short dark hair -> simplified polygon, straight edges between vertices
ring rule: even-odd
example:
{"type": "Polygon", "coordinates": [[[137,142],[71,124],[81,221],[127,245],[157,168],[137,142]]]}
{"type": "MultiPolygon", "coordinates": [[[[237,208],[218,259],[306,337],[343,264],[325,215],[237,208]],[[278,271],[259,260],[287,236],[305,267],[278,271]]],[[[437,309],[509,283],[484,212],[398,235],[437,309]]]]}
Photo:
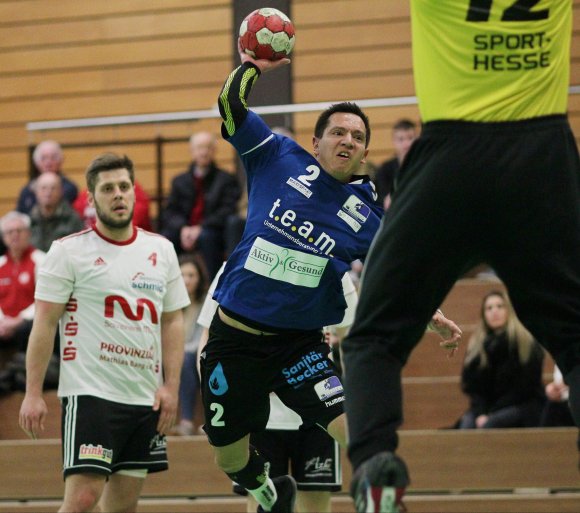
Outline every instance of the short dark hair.
{"type": "Polygon", "coordinates": [[[98,176],[100,172],[121,169],[127,169],[132,184],[134,184],[134,169],[133,162],[125,155],[121,156],[117,154],[111,152],[98,155],[89,165],[85,174],[88,191],[94,194],[98,176]]]}
{"type": "Polygon", "coordinates": [[[324,131],[328,125],[330,117],[335,113],[351,113],[361,118],[365,126],[366,131],[365,144],[365,148],[369,146],[371,133],[370,123],[368,117],[356,103],[350,102],[340,102],[342,103],[333,104],[321,113],[316,123],[314,131],[315,137],[320,138],[323,136],[324,131]]]}
{"type": "Polygon", "coordinates": [[[416,123],[413,121],[407,118],[402,118],[395,122],[393,126],[393,131],[400,130],[416,130],[416,123]]]}

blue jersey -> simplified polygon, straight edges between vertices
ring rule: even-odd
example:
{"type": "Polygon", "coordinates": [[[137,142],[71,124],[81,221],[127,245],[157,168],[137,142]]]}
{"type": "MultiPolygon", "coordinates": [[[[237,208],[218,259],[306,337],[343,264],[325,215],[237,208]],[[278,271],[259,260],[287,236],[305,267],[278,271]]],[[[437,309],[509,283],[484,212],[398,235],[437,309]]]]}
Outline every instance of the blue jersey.
{"type": "Polygon", "coordinates": [[[309,330],[340,323],[346,307],[340,279],[349,270],[351,261],[364,258],[379,225],[384,210],[376,201],[374,186],[366,177],[348,184],[342,183],[323,170],[316,159],[291,139],[273,133],[258,115],[250,111],[241,125],[228,140],[236,148],[246,169],[249,201],[246,227],[241,241],[229,258],[214,295],[218,303],[232,312],[261,324],[284,329],[309,330]]]}

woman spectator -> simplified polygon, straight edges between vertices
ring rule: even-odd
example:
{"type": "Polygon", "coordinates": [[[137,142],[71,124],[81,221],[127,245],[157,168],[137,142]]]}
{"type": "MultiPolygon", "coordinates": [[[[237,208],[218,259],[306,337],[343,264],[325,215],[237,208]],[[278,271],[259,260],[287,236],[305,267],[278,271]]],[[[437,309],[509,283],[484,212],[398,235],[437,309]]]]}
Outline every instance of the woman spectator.
{"type": "Polygon", "coordinates": [[[192,435],[195,431],[194,420],[195,408],[199,394],[199,377],[196,364],[197,354],[200,338],[203,328],[197,324],[197,319],[207,291],[208,283],[205,267],[192,254],[182,254],[179,258],[180,268],[191,302],[189,306],[184,309],[185,343],[185,349],[179,393],[180,413],[180,422],[173,428],[171,435],[192,435]]]}
{"type": "Polygon", "coordinates": [[[504,292],[493,291],[484,296],[481,312],[481,322],[469,342],[462,374],[462,390],[470,398],[470,408],[459,421],[459,429],[490,428],[532,427],[539,425],[545,400],[544,387],[542,382],[543,350],[517,318],[508,297],[504,292]]]}

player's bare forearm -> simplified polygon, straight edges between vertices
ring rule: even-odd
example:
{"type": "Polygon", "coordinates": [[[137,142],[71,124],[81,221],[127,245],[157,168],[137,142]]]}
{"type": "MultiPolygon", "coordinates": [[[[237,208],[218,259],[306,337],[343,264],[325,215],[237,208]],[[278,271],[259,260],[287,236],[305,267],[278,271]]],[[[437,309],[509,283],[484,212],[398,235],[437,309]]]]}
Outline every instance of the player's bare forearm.
{"type": "Polygon", "coordinates": [[[66,305],[37,300],[36,303],[36,313],[28,343],[26,358],[26,393],[41,396],[42,392],[44,379],[49,362],[54,349],[54,341],[59,320],[64,313],[66,305]]]}
{"type": "Polygon", "coordinates": [[[41,301],[36,301],[36,313],[31,334],[29,338],[26,359],[26,392],[19,412],[19,425],[28,435],[34,439],[44,430],[44,421],[48,411],[42,395],[44,378],[54,347],[54,340],[58,322],[64,311],[66,305],[41,301]]]}
{"type": "Polygon", "coordinates": [[[181,370],[183,362],[184,350],[184,324],[182,310],[178,311],[163,313],[161,323],[162,364],[163,364],[164,380],[164,384],[177,392],[179,388],[181,370]]]}
{"type": "Polygon", "coordinates": [[[153,410],[160,412],[157,430],[161,433],[167,433],[175,421],[177,413],[180,378],[184,349],[184,327],[182,310],[171,312],[162,313],[161,328],[162,362],[164,379],[164,383],[157,391],[154,400],[153,410]]]}

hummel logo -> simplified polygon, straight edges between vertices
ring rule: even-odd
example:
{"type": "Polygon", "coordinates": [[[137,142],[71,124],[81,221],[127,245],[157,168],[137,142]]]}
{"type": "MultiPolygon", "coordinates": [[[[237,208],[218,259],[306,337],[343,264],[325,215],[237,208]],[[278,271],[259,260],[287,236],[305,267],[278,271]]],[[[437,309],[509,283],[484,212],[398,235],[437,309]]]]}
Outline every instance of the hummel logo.
{"type": "Polygon", "coordinates": [[[106,265],[106,263],[103,258],[99,257],[94,261],[94,264],[95,266],[106,265]]]}

